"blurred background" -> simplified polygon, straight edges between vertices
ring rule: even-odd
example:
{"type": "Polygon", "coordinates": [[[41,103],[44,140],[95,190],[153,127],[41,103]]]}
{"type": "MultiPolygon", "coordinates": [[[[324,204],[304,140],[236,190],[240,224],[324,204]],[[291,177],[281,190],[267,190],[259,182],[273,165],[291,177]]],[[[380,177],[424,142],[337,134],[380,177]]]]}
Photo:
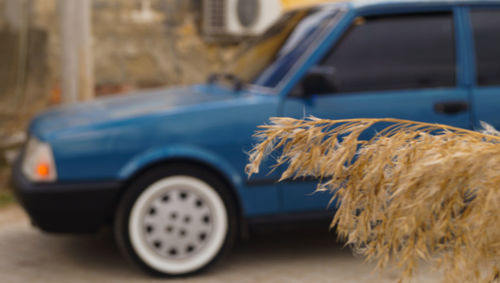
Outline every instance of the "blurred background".
{"type": "MultiPolygon", "coordinates": [[[[1,282],[52,282],[61,278],[83,278],[80,282],[87,282],[93,279],[112,278],[122,281],[129,280],[136,282],[146,279],[128,269],[108,236],[103,241],[100,237],[81,240],[70,237],[49,237],[30,227],[27,216],[18,208],[10,187],[10,167],[20,147],[27,140],[26,129],[30,120],[38,113],[53,106],[82,102],[104,97],[125,95],[136,90],[177,85],[185,85],[205,82],[210,74],[221,70],[250,42],[261,34],[285,13],[296,8],[327,2],[339,2],[343,0],[0,0],[0,226],[0,258],[7,259],[0,264],[6,271],[0,277],[1,282]],[[269,7],[259,14],[258,5],[269,7]]],[[[257,282],[270,278],[269,274],[278,275],[275,282],[287,282],[292,277],[298,282],[315,282],[326,281],[322,274],[327,270],[339,275],[339,282],[373,282],[372,265],[368,265],[335,242],[334,235],[305,230],[300,233],[291,233],[282,238],[281,234],[267,235],[252,242],[239,246],[226,265],[219,273],[209,273],[199,278],[201,282],[239,281],[250,273],[257,282]],[[270,263],[274,268],[264,268],[270,263]]],[[[377,282],[396,282],[399,277],[394,271],[387,271],[377,282]]],[[[430,282],[435,279],[424,272],[421,282],[430,282]]]]}
{"type": "Polygon", "coordinates": [[[2,43],[0,47],[0,111],[3,116],[31,112],[45,106],[62,102],[61,91],[62,86],[61,70],[66,62],[62,62],[64,40],[69,45],[87,36],[82,33],[83,28],[67,26],[77,21],[84,22],[89,20],[90,32],[90,44],[90,58],[84,58],[93,64],[94,90],[95,96],[99,96],[126,92],[136,88],[147,88],[167,85],[186,84],[203,81],[208,73],[220,67],[241,40],[233,40],[231,44],[206,41],[201,29],[202,0],[126,0],[65,1],[61,4],[56,0],[0,0],[0,39],[2,43]],[[63,10],[75,5],[81,7],[84,1],[91,7],[90,15],[80,11],[74,14],[63,10]],[[74,30],[66,35],[62,25],[74,30]],[[71,13],[70,19],[64,18],[71,13]]]}
{"type": "Polygon", "coordinates": [[[220,69],[229,62],[239,48],[252,38],[260,34],[283,13],[302,5],[310,5],[328,1],[324,0],[270,0],[264,1],[206,0],[0,0],[0,201],[0,205],[13,202],[13,198],[8,188],[9,173],[8,164],[14,157],[18,146],[26,139],[25,130],[29,121],[35,114],[48,107],[64,103],[76,103],[98,97],[123,94],[134,90],[172,85],[183,85],[204,82],[209,74],[220,69]],[[267,14],[259,15],[256,7],[261,2],[273,8],[267,14]],[[229,5],[237,5],[236,9],[224,9],[229,5]]]}

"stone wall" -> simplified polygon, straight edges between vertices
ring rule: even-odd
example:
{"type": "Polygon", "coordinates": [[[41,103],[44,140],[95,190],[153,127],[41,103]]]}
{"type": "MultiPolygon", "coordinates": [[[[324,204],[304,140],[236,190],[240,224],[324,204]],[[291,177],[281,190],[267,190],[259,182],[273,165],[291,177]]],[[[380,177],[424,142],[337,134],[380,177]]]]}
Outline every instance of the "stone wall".
{"type": "Polygon", "coordinates": [[[103,83],[125,83],[143,87],[177,84],[186,84],[203,81],[208,73],[220,67],[222,63],[222,55],[227,48],[209,44],[203,41],[200,35],[198,22],[200,5],[195,1],[168,1],[162,0],[152,1],[153,12],[151,21],[140,20],[140,1],[102,1],[95,1],[93,24],[94,24],[94,49],[96,61],[96,78],[103,83]]]}
{"type": "MultiPolygon", "coordinates": [[[[92,20],[93,44],[95,67],[96,88],[99,95],[130,90],[130,89],[155,87],[167,85],[189,84],[204,81],[208,74],[220,68],[235,49],[234,45],[224,46],[207,43],[201,38],[200,29],[201,0],[93,0],[92,20]]],[[[26,0],[29,5],[23,12],[27,25],[25,29],[13,31],[7,27],[3,11],[5,2],[14,0],[0,0],[0,61],[4,63],[0,67],[0,106],[0,110],[17,108],[28,109],[35,104],[43,105],[57,103],[60,97],[59,27],[57,9],[57,0],[26,0]],[[22,91],[18,90],[21,83],[22,91]]]]}

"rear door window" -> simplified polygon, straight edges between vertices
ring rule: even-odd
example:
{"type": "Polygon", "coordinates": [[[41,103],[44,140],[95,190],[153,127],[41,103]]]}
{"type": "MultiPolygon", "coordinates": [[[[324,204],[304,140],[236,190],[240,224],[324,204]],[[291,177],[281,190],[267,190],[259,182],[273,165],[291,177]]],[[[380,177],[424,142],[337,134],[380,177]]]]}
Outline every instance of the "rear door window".
{"type": "Polygon", "coordinates": [[[500,9],[476,10],[471,11],[471,19],[474,35],[476,57],[477,73],[477,84],[480,86],[485,86],[500,85],[500,9]]]}

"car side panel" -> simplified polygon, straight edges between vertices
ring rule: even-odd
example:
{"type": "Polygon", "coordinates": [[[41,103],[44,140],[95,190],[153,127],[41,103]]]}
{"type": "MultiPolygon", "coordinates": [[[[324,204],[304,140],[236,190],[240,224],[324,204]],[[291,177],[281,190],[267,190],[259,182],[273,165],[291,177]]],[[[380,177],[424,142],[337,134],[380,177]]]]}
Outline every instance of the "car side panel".
{"type": "MultiPolygon", "coordinates": [[[[442,115],[435,112],[434,106],[439,103],[449,101],[469,101],[469,90],[467,85],[468,73],[463,69],[468,67],[464,43],[460,31],[460,18],[454,17],[457,31],[456,46],[457,53],[456,60],[456,87],[446,88],[393,91],[370,92],[342,95],[313,96],[305,99],[299,98],[285,98],[283,105],[283,115],[298,118],[310,115],[322,118],[336,119],[353,118],[385,118],[389,117],[435,123],[442,123],[464,128],[471,128],[471,116],[469,111],[455,115],[442,115]]],[[[283,210],[287,212],[297,212],[323,210],[327,208],[333,195],[326,192],[315,192],[317,180],[305,180],[288,184],[279,184],[283,191],[283,210]]],[[[452,11],[456,13],[456,9],[449,5],[428,7],[424,8],[404,5],[396,7],[390,11],[371,9],[350,12],[337,28],[343,31],[347,29],[350,23],[356,16],[372,14],[390,14],[416,11],[420,12],[437,11],[452,11]]],[[[317,63],[326,52],[342,34],[334,30],[329,37],[304,66],[307,67],[317,63]]],[[[292,79],[291,84],[299,83],[298,78],[296,82],[292,79]]],[[[369,138],[368,135],[361,138],[369,138]]],[[[281,94],[286,97],[286,93],[281,94]]]]}
{"type": "MultiPolygon", "coordinates": [[[[130,157],[118,171],[116,178],[126,180],[142,169],[154,163],[174,159],[185,159],[194,160],[210,166],[225,176],[232,184],[242,204],[245,215],[250,216],[266,214],[273,214],[279,212],[281,207],[276,183],[258,182],[269,177],[269,167],[264,164],[262,173],[252,177],[252,181],[257,181],[257,185],[249,184],[244,169],[248,159],[248,152],[251,148],[253,141],[252,136],[258,125],[266,123],[270,117],[276,115],[278,99],[274,97],[249,97],[237,101],[231,105],[216,105],[208,106],[202,110],[198,109],[196,113],[184,112],[158,119],[155,123],[144,124],[141,131],[147,138],[148,147],[139,146],[134,154],[123,153],[130,157]]],[[[117,138],[117,148],[123,144],[134,144],[123,138],[117,138]]]]}

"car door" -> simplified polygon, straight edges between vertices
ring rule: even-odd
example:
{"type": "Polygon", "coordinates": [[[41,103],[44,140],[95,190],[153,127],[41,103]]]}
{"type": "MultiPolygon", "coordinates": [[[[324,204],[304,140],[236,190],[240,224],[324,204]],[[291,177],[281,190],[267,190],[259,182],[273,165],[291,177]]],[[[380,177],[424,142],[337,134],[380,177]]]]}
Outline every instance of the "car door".
{"type": "MultiPolygon", "coordinates": [[[[321,118],[335,119],[354,118],[382,118],[387,117],[446,124],[464,128],[470,128],[470,114],[468,106],[468,89],[462,85],[460,69],[456,63],[463,59],[457,52],[456,22],[452,8],[444,8],[440,11],[416,13],[403,13],[388,15],[365,16],[355,18],[350,27],[337,41],[326,56],[311,68],[284,101],[282,112],[284,116],[299,118],[311,115],[321,118]]],[[[316,182],[312,180],[299,180],[280,184],[283,197],[283,207],[286,212],[297,212],[325,210],[331,198],[329,193],[314,193],[316,182]]],[[[364,138],[371,137],[365,134],[364,138]]]]}
{"type": "Polygon", "coordinates": [[[475,82],[472,91],[472,95],[474,119],[474,127],[480,127],[480,121],[484,121],[492,125],[497,129],[500,129],[500,7],[490,7],[486,8],[472,8],[470,11],[470,19],[473,41],[471,45],[471,55],[475,62],[476,67],[475,76],[475,82]]]}

